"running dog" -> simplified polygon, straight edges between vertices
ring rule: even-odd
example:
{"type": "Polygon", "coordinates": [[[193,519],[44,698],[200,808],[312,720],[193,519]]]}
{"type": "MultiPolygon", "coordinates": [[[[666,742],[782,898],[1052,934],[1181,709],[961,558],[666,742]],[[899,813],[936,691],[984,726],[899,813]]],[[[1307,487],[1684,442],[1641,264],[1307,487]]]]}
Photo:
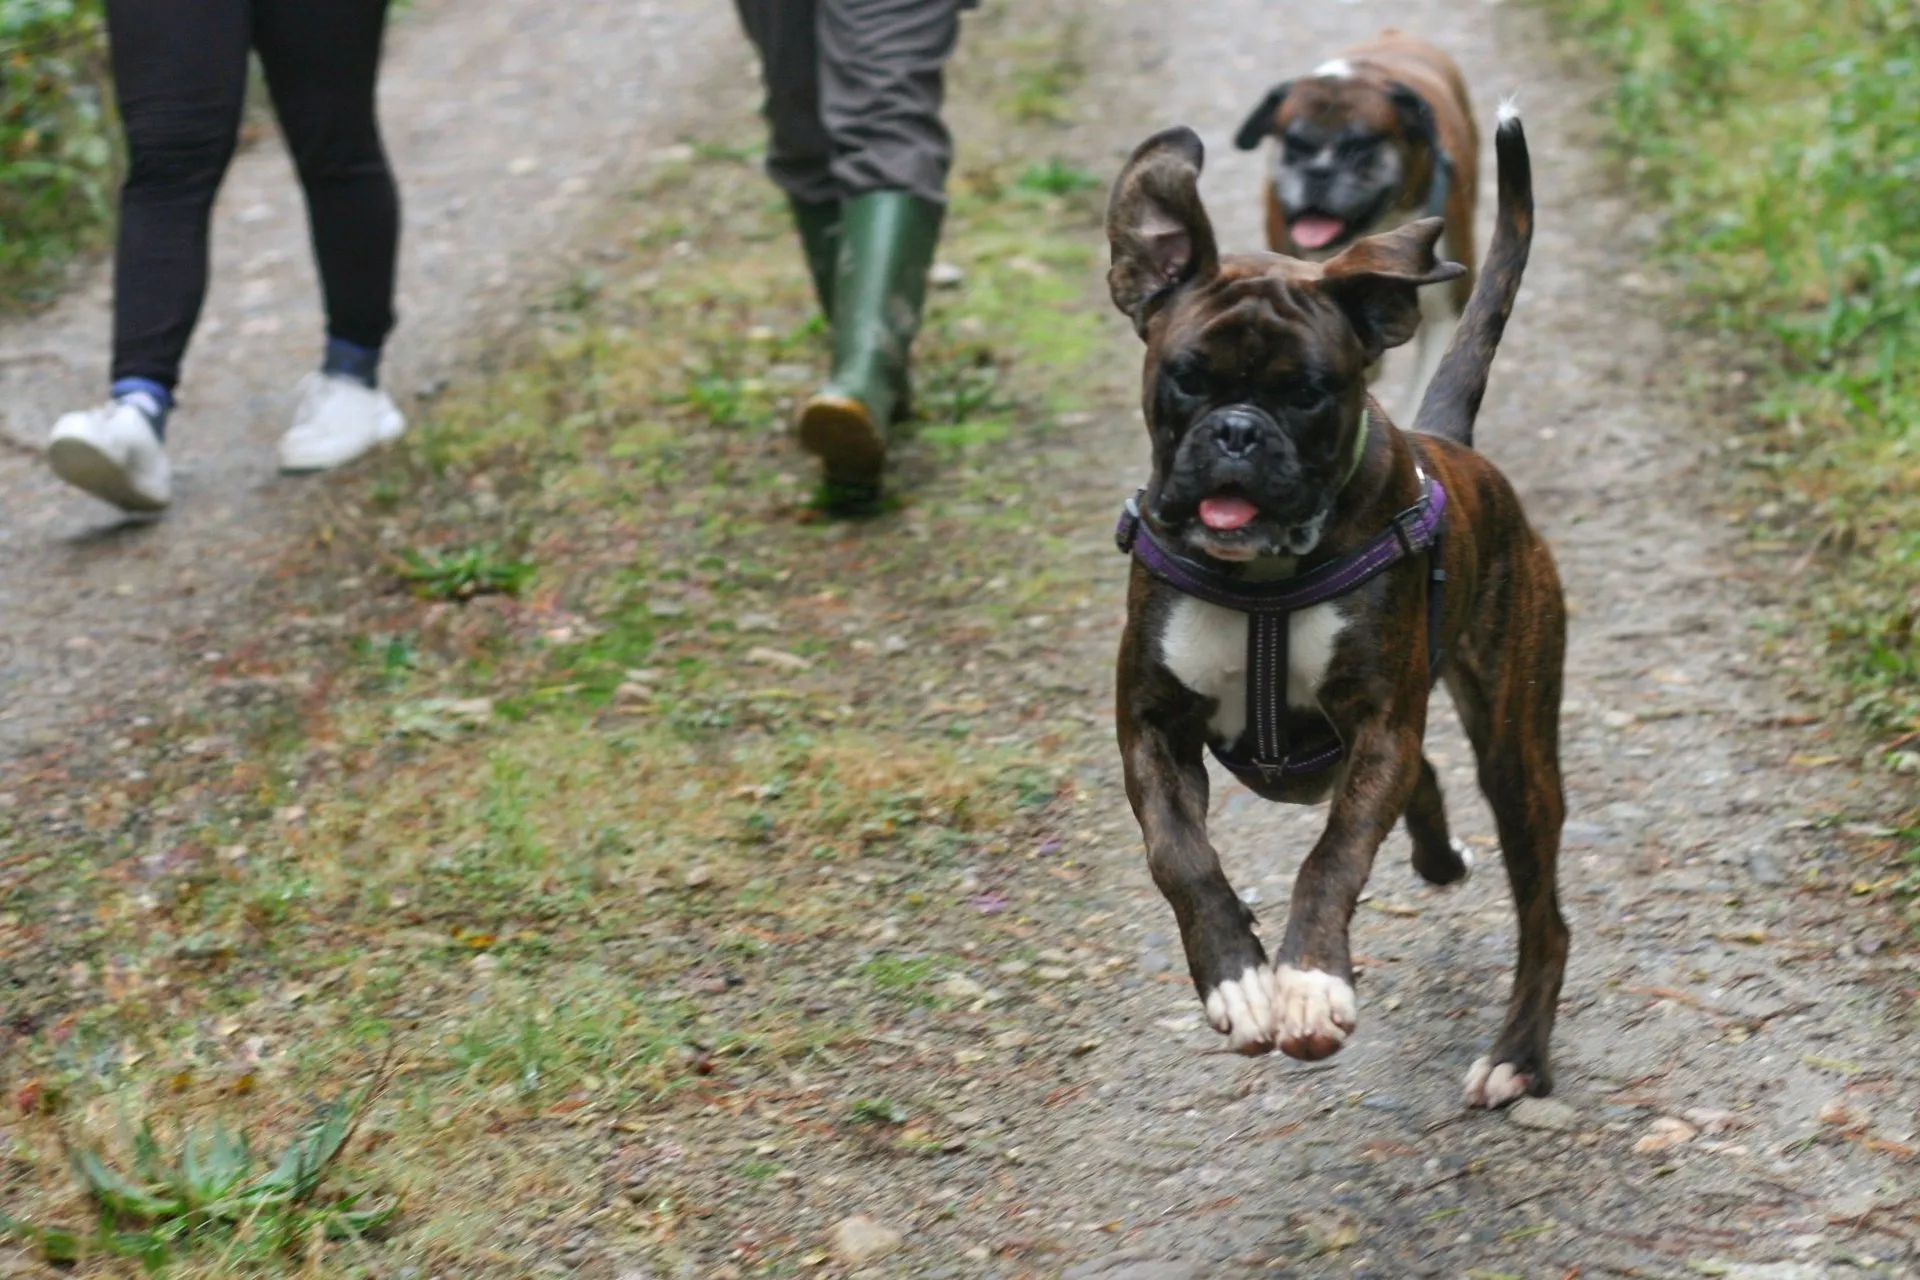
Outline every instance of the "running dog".
{"type": "Polygon", "coordinates": [[[1366,369],[1418,329],[1421,291],[1464,279],[1465,268],[1435,257],[1446,224],[1432,217],[1354,241],[1322,264],[1264,252],[1222,256],[1197,188],[1204,148],[1189,128],[1168,129],[1141,144],[1116,182],[1108,207],[1111,297],[1145,341],[1143,404],[1153,454],[1149,481],[1123,511],[1116,539],[1134,560],[1117,675],[1117,727],[1127,789],[1156,884],[1173,907],[1193,981],[1211,1024],[1239,1052],[1319,1059],[1338,1051],[1357,1025],[1348,925],[1382,839],[1404,818],[1418,874],[1435,885],[1462,880],[1472,861],[1449,834],[1439,783],[1422,750],[1432,681],[1444,677],[1463,718],[1494,815],[1519,921],[1518,970],[1503,1028],[1466,1078],[1466,1104],[1486,1108],[1550,1091],[1549,1041],[1569,946],[1555,886],[1563,803],[1557,736],[1566,614],[1553,560],[1506,479],[1472,447],[1472,427],[1529,252],[1533,215],[1529,156],[1518,115],[1503,107],[1497,137],[1499,212],[1487,262],[1410,433],[1395,428],[1367,394],[1366,369]],[[1266,800],[1331,804],[1328,824],[1299,869],[1283,939],[1272,962],[1207,837],[1207,749],[1266,800]]]}

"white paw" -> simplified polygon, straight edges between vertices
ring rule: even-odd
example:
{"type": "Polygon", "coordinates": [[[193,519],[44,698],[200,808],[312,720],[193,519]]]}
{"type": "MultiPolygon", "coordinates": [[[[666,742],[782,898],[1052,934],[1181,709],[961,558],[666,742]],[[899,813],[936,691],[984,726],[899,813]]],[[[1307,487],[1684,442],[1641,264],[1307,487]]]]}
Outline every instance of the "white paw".
{"type": "Polygon", "coordinates": [[[1357,1003],[1350,983],[1318,970],[1281,966],[1273,975],[1277,1021],[1276,1037],[1282,1052],[1297,1059],[1316,1060],[1337,1052],[1357,1023],[1357,1003]]]}
{"type": "Polygon", "coordinates": [[[1464,1100],[1468,1107],[1495,1108],[1514,1101],[1526,1095],[1531,1083],[1530,1077],[1517,1071],[1510,1063],[1503,1062],[1495,1066],[1487,1056],[1476,1060],[1470,1069],[1465,1083],[1464,1100]]]}
{"type": "Polygon", "coordinates": [[[1461,883],[1470,877],[1475,864],[1474,854],[1466,844],[1457,838],[1450,838],[1450,844],[1466,869],[1460,879],[1461,883]]]}
{"type": "Polygon", "coordinates": [[[1268,965],[1246,968],[1240,979],[1221,982],[1205,999],[1205,1008],[1209,1021],[1215,1030],[1228,1036],[1230,1048],[1237,1052],[1252,1055],[1270,1052],[1274,1044],[1275,1010],[1273,1000],[1273,973],[1268,965]]]}

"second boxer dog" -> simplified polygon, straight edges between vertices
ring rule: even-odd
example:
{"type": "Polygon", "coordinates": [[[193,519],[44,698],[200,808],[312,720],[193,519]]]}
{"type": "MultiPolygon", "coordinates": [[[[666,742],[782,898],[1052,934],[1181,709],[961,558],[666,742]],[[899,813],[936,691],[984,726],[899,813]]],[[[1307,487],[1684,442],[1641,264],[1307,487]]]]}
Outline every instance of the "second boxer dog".
{"type": "Polygon", "coordinates": [[[1500,210],[1487,264],[1411,433],[1395,429],[1366,394],[1365,369],[1418,326],[1418,292],[1462,277],[1462,268],[1434,256],[1443,223],[1431,218],[1356,241],[1321,265],[1272,254],[1221,255],[1197,189],[1203,147],[1190,129],[1168,129],[1140,145],[1115,184],[1108,211],[1111,296],[1146,341],[1143,400],[1153,456],[1149,481],[1122,516],[1117,539],[1134,560],[1117,675],[1117,726],[1128,796],[1141,827],[1151,872],[1178,919],[1191,976],[1211,1023],[1238,1051],[1319,1059],[1337,1051],[1357,1025],[1348,925],[1382,839],[1404,817],[1418,874],[1437,885],[1462,879],[1471,863],[1449,834],[1439,784],[1421,750],[1434,674],[1446,680],[1477,755],[1480,785],[1493,811],[1520,925],[1516,978],[1503,1027],[1466,1078],[1466,1103],[1492,1107],[1551,1089],[1548,1048],[1569,944],[1555,889],[1563,800],[1557,748],[1565,617],[1553,560],[1503,476],[1471,446],[1473,421],[1525,264],[1533,226],[1529,158],[1519,120],[1504,109],[1497,139],[1500,210]],[[1324,831],[1300,866],[1278,955],[1271,960],[1207,837],[1207,750],[1267,800],[1332,804],[1324,831]]]}
{"type": "Polygon", "coordinates": [[[1254,150],[1268,135],[1276,139],[1275,164],[1263,195],[1269,247],[1277,252],[1323,263],[1357,240],[1430,215],[1446,223],[1438,254],[1467,268],[1457,279],[1423,291],[1414,370],[1400,407],[1410,414],[1420,401],[1472,292],[1475,261],[1474,230],[1478,138],[1464,80],[1456,65],[1438,47],[1388,29],[1303,77],[1277,85],[1251,112],[1234,138],[1240,150],[1254,150]]]}

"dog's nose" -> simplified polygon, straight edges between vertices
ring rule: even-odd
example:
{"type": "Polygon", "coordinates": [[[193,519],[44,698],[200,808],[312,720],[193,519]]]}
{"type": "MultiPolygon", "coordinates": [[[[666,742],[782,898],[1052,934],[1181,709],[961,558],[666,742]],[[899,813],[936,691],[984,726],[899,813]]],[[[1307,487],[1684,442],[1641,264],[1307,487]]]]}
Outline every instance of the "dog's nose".
{"type": "Polygon", "coordinates": [[[1255,448],[1258,438],[1258,423],[1250,417],[1234,413],[1221,419],[1215,429],[1216,444],[1222,454],[1232,458],[1243,458],[1255,448]]]}

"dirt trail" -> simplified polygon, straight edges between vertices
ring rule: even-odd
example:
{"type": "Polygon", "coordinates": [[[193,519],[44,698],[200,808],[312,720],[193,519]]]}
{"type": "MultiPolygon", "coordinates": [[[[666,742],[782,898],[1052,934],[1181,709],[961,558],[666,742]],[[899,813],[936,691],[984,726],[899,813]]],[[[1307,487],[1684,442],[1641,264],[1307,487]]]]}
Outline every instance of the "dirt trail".
{"type": "MultiPolygon", "coordinates": [[[[291,414],[293,385],[316,359],[323,327],[299,192],[278,139],[268,139],[236,159],[215,214],[213,288],[186,367],[169,441],[178,477],[175,509],[159,524],[121,524],[115,512],[58,484],[35,453],[56,415],[101,396],[108,356],[109,276],[104,264],[52,311],[0,326],[0,757],[58,740],[99,705],[150,683],[175,632],[225,612],[272,561],[286,533],[303,528],[318,487],[274,474],[272,445],[291,414]]],[[[405,217],[399,313],[385,380],[403,402],[430,393],[519,313],[530,289],[555,277],[580,223],[658,150],[673,143],[690,86],[726,62],[747,66],[730,7],[657,0],[594,0],[557,6],[514,0],[424,1],[397,18],[390,33],[381,96],[386,139],[400,179],[405,217]]]]}

